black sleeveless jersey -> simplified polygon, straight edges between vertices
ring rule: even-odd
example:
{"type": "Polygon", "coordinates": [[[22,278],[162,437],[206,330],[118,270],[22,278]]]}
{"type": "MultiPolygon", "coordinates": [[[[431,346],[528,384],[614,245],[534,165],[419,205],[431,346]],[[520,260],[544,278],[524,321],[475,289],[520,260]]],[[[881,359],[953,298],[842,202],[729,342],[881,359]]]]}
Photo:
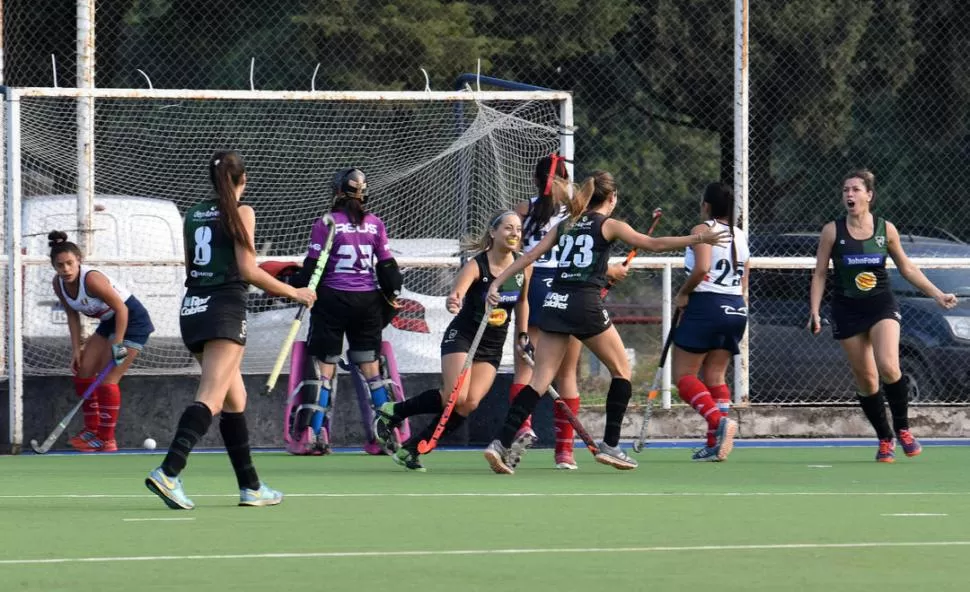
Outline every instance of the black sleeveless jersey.
{"type": "Polygon", "coordinates": [[[225,231],[218,202],[215,198],[200,202],[186,211],[183,229],[187,263],[185,287],[206,290],[234,284],[245,286],[238,268],[235,255],[235,240],[225,231]]]}
{"type": "MultiPolygon", "coordinates": [[[[479,270],[479,278],[470,286],[463,299],[462,306],[455,319],[470,328],[477,328],[484,313],[487,293],[496,276],[491,273],[488,261],[487,252],[481,252],[472,259],[477,263],[479,270]]],[[[516,274],[499,287],[499,304],[492,310],[486,331],[501,330],[503,335],[509,323],[512,310],[520,298],[521,289],[525,279],[524,271],[516,274]]]]}
{"type": "Polygon", "coordinates": [[[558,267],[551,286],[553,290],[573,290],[585,288],[604,288],[607,284],[606,272],[608,267],[610,250],[612,243],[603,237],[602,225],[609,218],[598,212],[587,211],[572,225],[566,220],[557,227],[558,241],[558,267]]]}
{"type": "Polygon", "coordinates": [[[836,220],[836,236],[831,255],[834,269],[834,292],[837,297],[856,299],[867,298],[883,294],[889,291],[889,281],[886,266],[888,251],[887,244],[886,221],[882,218],[874,216],[874,229],[872,237],[862,240],[854,239],[848,231],[846,218],[842,217],[836,220]]]}

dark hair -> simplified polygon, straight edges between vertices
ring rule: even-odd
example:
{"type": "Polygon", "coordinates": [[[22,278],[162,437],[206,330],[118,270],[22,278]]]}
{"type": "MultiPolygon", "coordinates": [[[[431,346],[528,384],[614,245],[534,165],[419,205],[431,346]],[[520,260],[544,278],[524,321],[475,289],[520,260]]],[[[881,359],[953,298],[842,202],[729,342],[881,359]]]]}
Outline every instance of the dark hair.
{"type": "Polygon", "coordinates": [[[732,264],[736,272],[738,264],[736,247],[734,241],[735,217],[735,202],[732,189],[728,185],[718,182],[707,184],[703,197],[703,202],[709,204],[711,215],[714,219],[721,218],[729,218],[729,224],[730,234],[732,238],[731,245],[732,264]]]}
{"type": "Polygon", "coordinates": [[[254,250],[238,212],[238,202],[235,191],[237,187],[241,184],[246,173],[242,158],[236,151],[216,151],[211,158],[209,168],[210,178],[218,196],[220,215],[224,230],[232,237],[235,242],[252,251],[254,250]]]}
{"type": "Polygon", "coordinates": [[[558,210],[562,203],[553,193],[553,181],[557,179],[568,180],[569,176],[565,158],[555,153],[538,159],[535,168],[534,181],[537,191],[537,199],[529,205],[529,209],[526,216],[528,224],[523,230],[523,236],[530,236],[538,230],[544,227],[558,210]]]}
{"type": "Polygon", "coordinates": [[[331,212],[343,212],[354,225],[360,225],[367,213],[365,206],[368,196],[366,177],[362,170],[355,168],[340,169],[335,175],[332,184],[334,197],[334,201],[331,208],[331,212]]]}
{"type": "Polygon", "coordinates": [[[873,194],[870,204],[874,203],[876,198],[875,191],[875,176],[869,169],[864,168],[851,171],[845,175],[842,181],[844,183],[850,179],[858,178],[858,179],[862,180],[867,190],[873,194]]]}
{"type": "Polygon", "coordinates": [[[78,246],[74,243],[67,240],[68,236],[64,231],[54,230],[48,234],[48,244],[51,249],[50,254],[51,263],[54,264],[57,256],[65,252],[74,254],[80,262],[82,259],[82,253],[78,246]]]}

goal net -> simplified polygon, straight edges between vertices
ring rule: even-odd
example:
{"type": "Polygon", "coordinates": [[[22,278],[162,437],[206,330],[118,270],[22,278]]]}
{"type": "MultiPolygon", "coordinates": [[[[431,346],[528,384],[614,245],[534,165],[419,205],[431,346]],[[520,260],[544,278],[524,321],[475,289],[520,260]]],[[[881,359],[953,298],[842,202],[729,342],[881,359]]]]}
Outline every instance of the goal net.
{"type": "MultiPolygon", "coordinates": [[[[22,194],[23,312],[24,374],[63,374],[69,372],[70,342],[65,314],[52,290],[47,232],[62,229],[85,250],[87,264],[104,270],[146,304],[157,330],[133,370],[141,373],[184,372],[194,365],[180,341],[178,321],[184,275],[180,217],[189,206],[212,194],[208,173],[209,156],[217,149],[235,149],[243,155],[249,175],[245,200],[257,212],[256,247],[261,260],[303,261],[312,222],[329,208],[333,173],[351,165],[365,170],[370,187],[368,208],[385,221],[393,250],[405,268],[404,309],[384,337],[393,343],[402,372],[438,372],[440,335],[451,319],[442,303],[456,271],[458,239],[483,229],[490,214],[533,195],[532,171],[537,158],[561,148],[569,116],[569,94],[547,92],[445,93],[307,93],[14,89],[20,112],[10,123],[19,129],[20,145],[10,147],[19,167],[19,185],[22,194]],[[78,158],[78,100],[82,95],[93,99],[93,161],[78,158]],[[85,175],[93,175],[93,190],[77,198],[85,175]]],[[[293,304],[251,288],[245,373],[268,373],[295,312],[293,304]]]]}

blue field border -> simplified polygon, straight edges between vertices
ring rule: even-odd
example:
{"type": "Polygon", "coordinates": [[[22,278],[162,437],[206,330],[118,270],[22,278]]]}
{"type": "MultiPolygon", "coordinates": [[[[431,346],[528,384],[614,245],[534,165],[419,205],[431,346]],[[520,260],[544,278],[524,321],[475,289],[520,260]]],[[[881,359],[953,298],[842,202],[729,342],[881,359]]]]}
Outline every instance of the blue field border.
{"type": "MultiPolygon", "coordinates": [[[[810,439],[806,438],[784,439],[735,439],[735,448],[829,448],[852,447],[872,447],[877,445],[877,439],[855,438],[828,438],[810,439]]],[[[98,457],[108,455],[164,454],[166,450],[121,449],[116,452],[99,454],[64,450],[60,451],[52,451],[42,456],[92,456],[98,457]]],[[[652,440],[647,443],[647,449],[692,449],[703,446],[702,440],[652,440]]],[[[921,438],[920,443],[924,446],[970,446],[970,438],[921,438]]],[[[335,454],[364,454],[361,447],[340,447],[332,449],[335,454]]],[[[437,451],[465,451],[480,450],[485,447],[438,447],[437,451]]],[[[193,451],[193,454],[225,453],[223,448],[207,448],[193,451]]],[[[256,453],[282,453],[286,451],[282,448],[260,448],[252,451],[256,453]]],[[[621,442],[621,447],[630,448],[629,442],[621,442]]],[[[41,456],[26,450],[23,455],[41,456]]],[[[586,448],[580,441],[574,445],[578,448],[586,448]]]]}

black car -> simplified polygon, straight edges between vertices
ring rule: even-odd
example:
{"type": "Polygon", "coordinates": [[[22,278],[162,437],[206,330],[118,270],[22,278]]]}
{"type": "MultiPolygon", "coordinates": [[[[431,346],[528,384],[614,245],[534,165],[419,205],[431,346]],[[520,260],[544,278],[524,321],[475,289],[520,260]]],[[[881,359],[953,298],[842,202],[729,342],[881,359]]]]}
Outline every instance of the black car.
{"type": "MultiPolygon", "coordinates": [[[[806,328],[812,269],[754,269],[751,273],[749,390],[751,403],[838,404],[852,403],[855,389],[848,363],[825,320],[829,313],[829,286],[822,305],[823,329],[820,335],[812,335],[806,328]]],[[[970,304],[962,299],[955,309],[944,310],[901,277],[897,270],[889,269],[891,285],[902,315],[900,353],[901,369],[912,381],[912,400],[924,403],[966,403],[970,384],[970,304]]],[[[751,256],[774,257],[815,257],[819,236],[817,232],[751,236],[751,256]]],[[[970,246],[953,239],[904,235],[900,237],[908,257],[970,258],[970,246]]],[[[923,269],[924,274],[944,292],[951,292],[962,298],[970,296],[970,269],[951,268],[947,269],[923,269]]]]}

